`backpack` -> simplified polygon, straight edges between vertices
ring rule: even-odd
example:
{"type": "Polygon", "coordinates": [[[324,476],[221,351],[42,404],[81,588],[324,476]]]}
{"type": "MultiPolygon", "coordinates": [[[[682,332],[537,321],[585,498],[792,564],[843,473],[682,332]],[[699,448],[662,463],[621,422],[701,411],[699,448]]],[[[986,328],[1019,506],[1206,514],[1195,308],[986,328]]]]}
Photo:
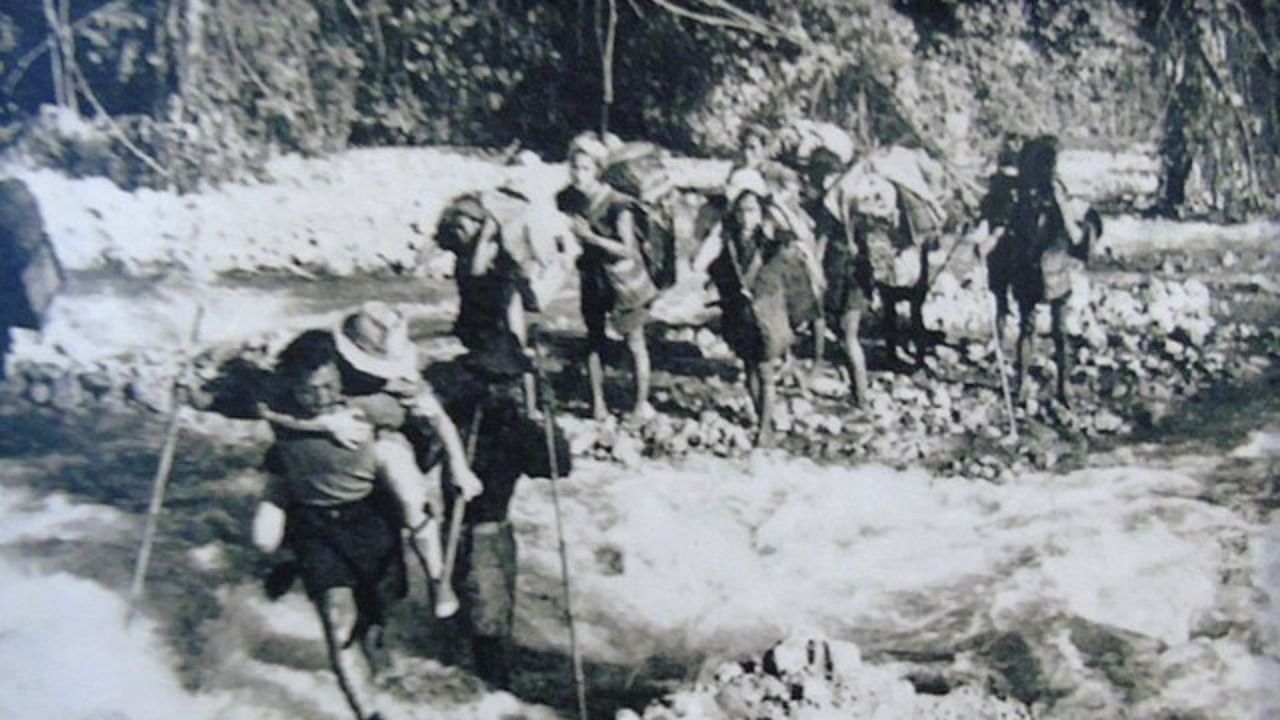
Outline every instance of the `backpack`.
{"type": "Polygon", "coordinates": [[[675,181],[667,170],[662,149],[649,143],[633,142],[624,145],[613,152],[604,164],[600,179],[630,199],[637,234],[645,266],[658,289],[672,288],[676,280],[676,235],[674,229],[674,220],[662,205],[662,201],[675,187],[675,181]]]}

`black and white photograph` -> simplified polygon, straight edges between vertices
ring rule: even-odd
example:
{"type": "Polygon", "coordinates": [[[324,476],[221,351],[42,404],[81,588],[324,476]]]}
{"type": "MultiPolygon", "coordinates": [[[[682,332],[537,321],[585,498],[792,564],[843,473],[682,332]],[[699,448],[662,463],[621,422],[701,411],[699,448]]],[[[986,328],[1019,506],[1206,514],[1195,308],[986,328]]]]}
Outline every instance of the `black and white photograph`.
{"type": "Polygon", "coordinates": [[[4,0],[0,11],[0,719],[26,720],[1280,720],[1280,0],[4,0]]]}

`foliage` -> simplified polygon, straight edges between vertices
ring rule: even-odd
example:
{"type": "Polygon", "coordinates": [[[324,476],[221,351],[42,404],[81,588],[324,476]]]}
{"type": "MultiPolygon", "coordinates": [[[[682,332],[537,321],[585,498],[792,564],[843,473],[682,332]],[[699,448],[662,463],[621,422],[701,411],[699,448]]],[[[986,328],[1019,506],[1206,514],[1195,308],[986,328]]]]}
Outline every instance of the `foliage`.
{"type": "Polygon", "coordinates": [[[1155,43],[1161,50],[1160,70],[1170,88],[1161,141],[1161,157],[1164,164],[1161,192],[1161,209],[1169,213],[1210,213],[1235,219],[1259,211],[1280,212],[1280,60],[1280,3],[1269,1],[1244,3],[1233,0],[1171,0],[1148,9],[1147,19],[1155,43]]]}
{"type": "MultiPolygon", "coordinates": [[[[515,141],[557,155],[574,132],[601,124],[603,12],[617,10],[610,130],[696,153],[732,153],[744,122],[779,126],[801,116],[849,127],[864,146],[881,143],[922,145],[974,173],[1005,135],[1055,132],[1077,145],[1123,146],[1158,142],[1166,163],[1165,201],[1233,212],[1255,210],[1277,195],[1277,0],[815,0],[587,0],[549,3],[515,0],[76,0],[75,61],[87,81],[78,94],[103,147],[119,157],[105,171],[129,185],[167,185],[186,189],[260,170],[275,152],[325,153],[353,144],[456,144],[502,146],[515,141]],[[736,22],[707,23],[715,10],[736,22]]],[[[83,129],[56,148],[65,123],[32,122],[33,108],[54,96],[41,47],[50,32],[41,13],[26,7],[0,15],[0,73],[3,77],[1,119],[27,119],[32,154],[91,173],[100,152],[83,152],[83,129]]]]}
{"type": "Polygon", "coordinates": [[[1055,132],[1075,141],[1103,138],[1115,144],[1151,140],[1157,125],[1145,47],[1133,31],[1137,17],[1117,3],[1061,2],[1052,11],[1032,3],[944,3],[945,17],[929,12],[912,18],[874,0],[847,2],[805,0],[805,26],[815,31],[814,46],[796,58],[772,64],[743,60],[738,75],[730,77],[709,101],[708,127],[731,124],[733,116],[786,117],[804,114],[856,129],[866,142],[903,142],[926,145],[962,163],[975,153],[988,156],[1002,136],[1009,133],[1055,132]]]}

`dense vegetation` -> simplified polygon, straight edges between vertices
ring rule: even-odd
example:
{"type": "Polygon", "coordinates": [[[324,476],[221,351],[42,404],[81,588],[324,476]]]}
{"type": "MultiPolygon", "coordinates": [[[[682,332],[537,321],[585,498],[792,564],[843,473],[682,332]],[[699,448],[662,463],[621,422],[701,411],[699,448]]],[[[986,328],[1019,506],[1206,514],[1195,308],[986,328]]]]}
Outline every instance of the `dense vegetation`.
{"type": "Polygon", "coordinates": [[[351,145],[446,143],[498,147],[517,142],[555,155],[574,131],[604,123],[624,136],[647,137],[687,152],[725,153],[745,119],[777,124],[802,115],[852,127],[863,143],[905,142],[928,146],[960,167],[977,168],[1006,133],[1057,132],[1078,146],[1158,148],[1166,166],[1161,209],[1238,216],[1268,209],[1280,189],[1277,146],[1280,4],[1274,0],[1024,0],[1020,3],[947,0],[568,0],[483,0],[465,3],[448,0],[42,0],[0,13],[0,90],[9,141],[75,172],[110,174],[123,184],[191,187],[253,171],[273,152],[325,153],[351,145]],[[60,112],[37,113],[40,104],[60,105],[60,112]]]}

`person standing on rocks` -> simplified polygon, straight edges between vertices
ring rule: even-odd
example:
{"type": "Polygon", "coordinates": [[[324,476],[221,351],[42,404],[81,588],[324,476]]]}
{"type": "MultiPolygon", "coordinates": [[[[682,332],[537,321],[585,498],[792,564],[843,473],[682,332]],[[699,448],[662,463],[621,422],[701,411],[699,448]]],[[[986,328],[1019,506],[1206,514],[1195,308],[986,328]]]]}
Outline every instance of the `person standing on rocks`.
{"type": "Polygon", "coordinates": [[[588,365],[593,417],[602,421],[608,414],[604,392],[604,374],[601,356],[607,344],[606,323],[623,336],[633,358],[635,370],[635,398],[631,413],[633,419],[643,421],[655,414],[649,400],[651,367],[645,332],[651,306],[660,293],[645,264],[637,234],[636,212],[630,199],[610,187],[600,176],[610,151],[601,139],[587,133],[575,139],[569,150],[571,185],[557,195],[557,207],[571,217],[571,229],[583,247],[578,263],[581,286],[580,304],[583,319],[587,329],[588,365]]]}
{"type": "MultiPolygon", "coordinates": [[[[471,653],[477,675],[495,687],[509,689],[511,678],[510,655],[516,598],[517,544],[508,511],[519,477],[552,478],[566,476],[571,470],[571,455],[565,434],[552,424],[552,440],[548,442],[547,426],[522,412],[520,380],[528,366],[525,355],[506,345],[492,349],[490,358],[469,353],[457,361],[436,364],[427,369],[428,380],[444,392],[443,403],[452,420],[465,431],[467,446],[472,450],[471,467],[484,483],[484,493],[471,501],[465,511],[454,579],[461,606],[459,635],[469,637],[471,653]]],[[[446,481],[443,490],[446,505],[450,505],[457,489],[446,481]]],[[[422,464],[429,468],[438,460],[438,452],[425,457],[422,464]]]]}
{"type": "MultiPolygon", "coordinates": [[[[1018,156],[1018,196],[1011,213],[1008,231],[1012,242],[1010,282],[1013,296],[1019,307],[1019,331],[1015,367],[1015,385],[1019,399],[1025,401],[1029,395],[1029,386],[1024,382],[1028,361],[1034,345],[1034,310],[1040,302],[1049,302],[1056,369],[1056,397],[1064,406],[1069,404],[1068,392],[1069,358],[1066,345],[1066,310],[1075,277],[1083,273],[1089,258],[1092,243],[1102,232],[1101,216],[1092,208],[1081,210],[1070,203],[1066,189],[1057,174],[1059,139],[1051,134],[1028,139],[1022,146],[1018,156]]],[[[1003,324],[1004,317],[998,316],[997,327],[1003,324]]]]}
{"type": "MultiPolygon", "coordinates": [[[[331,664],[343,693],[357,720],[383,720],[385,716],[376,709],[374,678],[380,666],[382,636],[388,609],[407,589],[402,532],[421,533],[434,529],[422,503],[407,500],[425,498],[425,481],[403,436],[386,432],[369,432],[359,442],[338,442],[326,428],[323,417],[337,417],[350,406],[344,390],[343,355],[333,334],[315,329],[302,334],[280,354],[275,375],[282,385],[272,425],[276,437],[263,462],[272,477],[255,520],[254,544],[267,551],[282,545],[291,550],[308,596],[317,610],[331,664]]],[[[474,494],[479,489],[462,481],[465,492],[474,494]]]]}
{"type": "MultiPolygon", "coordinates": [[[[826,148],[816,148],[807,159],[804,210],[814,223],[825,286],[823,297],[824,316],[833,328],[841,344],[844,365],[849,376],[852,401],[855,406],[864,406],[868,400],[868,376],[865,354],[859,337],[863,319],[872,309],[875,296],[873,272],[866,248],[858,244],[859,236],[826,206],[825,197],[828,183],[839,176],[848,162],[826,148]]],[[[824,355],[824,337],[815,337],[815,357],[820,358],[824,355]]]]}
{"type": "Polygon", "coordinates": [[[795,329],[820,317],[822,290],[787,220],[788,216],[773,204],[765,178],[755,170],[740,170],[731,177],[726,193],[730,208],[721,226],[718,254],[708,270],[719,296],[722,330],[727,344],[744,363],[747,389],[758,419],[756,445],[769,448],[773,443],[772,413],[775,397],[775,364],[784,357],[795,340],[795,329]]]}
{"type": "Polygon", "coordinates": [[[25,183],[17,179],[0,179],[0,380],[5,379],[7,359],[11,346],[10,329],[15,328],[40,329],[46,312],[65,281],[63,270],[53,250],[36,199],[25,183]]]}

